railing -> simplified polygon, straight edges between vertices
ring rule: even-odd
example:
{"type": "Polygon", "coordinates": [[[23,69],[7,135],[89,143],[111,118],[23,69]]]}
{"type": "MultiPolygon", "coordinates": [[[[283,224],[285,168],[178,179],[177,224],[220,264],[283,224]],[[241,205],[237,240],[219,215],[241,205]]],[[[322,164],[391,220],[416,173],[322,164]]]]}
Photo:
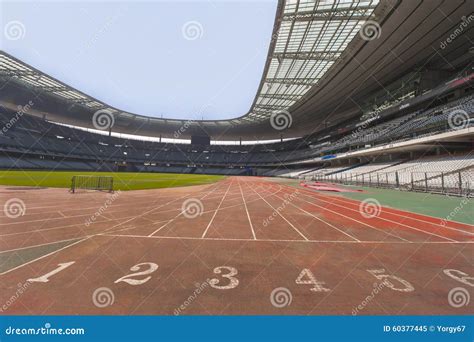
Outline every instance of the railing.
{"type": "Polygon", "coordinates": [[[452,172],[387,172],[389,173],[377,172],[360,174],[354,173],[338,173],[327,175],[316,174],[309,179],[315,181],[326,181],[348,185],[365,186],[383,188],[391,188],[412,191],[418,191],[432,193],[450,194],[464,196],[474,196],[473,187],[473,169],[469,170],[452,172]]]}

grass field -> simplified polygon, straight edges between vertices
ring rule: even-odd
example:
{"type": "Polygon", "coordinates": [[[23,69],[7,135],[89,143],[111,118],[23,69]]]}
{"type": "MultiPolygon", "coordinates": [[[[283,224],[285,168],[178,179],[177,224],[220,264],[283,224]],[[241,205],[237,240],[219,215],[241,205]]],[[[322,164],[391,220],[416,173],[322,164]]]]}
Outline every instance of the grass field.
{"type": "Polygon", "coordinates": [[[89,172],[75,171],[71,172],[53,171],[0,171],[0,185],[25,186],[46,187],[69,188],[71,184],[71,178],[75,175],[91,175],[110,176],[114,177],[114,190],[131,190],[150,189],[174,187],[194,185],[210,184],[224,178],[224,176],[208,175],[181,174],[161,173],[135,173],[93,172],[89,172]]]}

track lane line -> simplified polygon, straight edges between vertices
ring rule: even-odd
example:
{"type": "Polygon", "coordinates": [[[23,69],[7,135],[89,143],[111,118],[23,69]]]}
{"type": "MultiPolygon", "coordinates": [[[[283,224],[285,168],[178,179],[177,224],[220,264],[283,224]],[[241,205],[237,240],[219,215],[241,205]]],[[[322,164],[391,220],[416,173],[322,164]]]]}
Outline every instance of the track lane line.
{"type": "MultiPolygon", "coordinates": [[[[390,233],[383,230],[377,228],[369,224],[350,217],[340,213],[324,207],[314,204],[313,203],[300,198],[301,201],[308,203],[314,206],[316,206],[324,210],[345,218],[358,223],[375,230],[387,235],[389,235],[396,238],[404,241],[409,243],[413,242],[398,236],[390,233]]],[[[301,210],[307,213],[311,216],[315,217],[314,215],[310,213],[298,206],[294,206],[296,207],[300,210],[301,210]]],[[[330,224],[322,220],[320,221],[322,221],[329,225],[331,225],[330,224]]]]}
{"type": "MultiPolygon", "coordinates": [[[[156,233],[160,231],[185,213],[183,212],[185,211],[181,210],[180,213],[173,218],[169,220],[164,224],[147,236],[151,237],[156,233]]],[[[207,193],[203,195],[202,194],[199,200],[202,200],[207,195],[208,195],[214,191],[207,192],[207,193]]]]}
{"type": "MultiPolygon", "coordinates": [[[[12,233],[0,234],[0,237],[5,237],[25,234],[32,233],[37,233],[46,232],[52,230],[71,228],[75,227],[80,228],[85,224],[83,223],[78,223],[62,226],[49,228],[39,229],[35,229],[28,231],[24,231],[12,233]]],[[[136,215],[131,215],[133,216],[128,216],[116,219],[112,219],[111,221],[118,221],[130,219],[133,219],[137,217],[136,215]]],[[[174,208],[156,212],[158,214],[179,210],[179,208],[174,208]]],[[[221,207],[220,210],[222,210],[238,206],[241,204],[231,205],[232,206],[221,207]]],[[[153,221],[149,220],[154,224],[164,223],[170,220],[153,221]]],[[[122,228],[113,231],[120,231],[126,229],[135,229],[132,227],[128,227],[126,228],[122,228]]],[[[274,192],[269,195],[270,196],[279,192],[283,189],[280,187],[278,191],[274,192]]],[[[203,211],[203,214],[209,213],[215,211],[213,210],[203,211]]],[[[103,224],[109,222],[110,221],[104,220],[105,221],[97,221],[103,224]]],[[[247,202],[250,203],[257,200],[251,200],[247,202]]],[[[48,219],[45,219],[41,221],[48,221],[48,219]]],[[[92,216],[90,215],[80,215],[83,216],[92,216]]],[[[147,219],[146,217],[142,217],[142,219],[147,219]]],[[[139,228],[138,226],[134,228],[139,228]]]]}
{"type": "Polygon", "coordinates": [[[82,238],[85,238],[85,236],[80,236],[82,237],[79,237],[68,239],[61,240],[50,242],[45,243],[36,245],[24,246],[17,248],[12,249],[3,251],[0,251],[0,255],[4,253],[16,251],[21,250],[38,247],[49,245],[57,243],[65,242],[74,240],[78,240],[82,238]]]}
{"type": "MultiPolygon", "coordinates": [[[[383,218],[379,216],[376,218],[388,222],[393,223],[399,226],[402,226],[412,230],[418,231],[422,233],[434,236],[453,242],[457,242],[459,241],[430,232],[425,231],[402,223],[383,218]]],[[[303,196],[309,197],[335,206],[343,208],[350,211],[356,212],[360,214],[359,210],[351,209],[347,207],[332,203],[328,201],[316,198],[303,194],[303,196]]],[[[341,216],[346,216],[342,214],[336,212],[322,206],[320,206],[309,201],[301,199],[303,201],[311,205],[319,207],[331,212],[336,213],[341,216]]],[[[351,218],[353,220],[376,229],[376,228],[355,219],[351,218]]],[[[384,232],[388,235],[390,233],[384,232]]],[[[397,237],[400,238],[402,237],[397,237]]]]}
{"type": "MultiPolygon", "coordinates": [[[[97,234],[93,235],[88,235],[84,238],[80,240],[62,248],[41,256],[35,259],[29,261],[23,264],[16,266],[16,267],[2,273],[0,273],[0,275],[3,275],[32,263],[37,261],[54,254],[72,246],[78,244],[87,240],[95,236],[97,236],[97,234]]],[[[127,223],[138,217],[142,217],[156,209],[158,209],[168,204],[176,201],[189,195],[185,195],[180,197],[162,205],[154,209],[148,211],[138,216],[134,216],[133,218],[126,221],[118,224],[112,227],[107,229],[100,234],[104,234],[112,229],[117,227],[125,223],[127,223]]],[[[216,185],[219,184],[218,182],[216,185]]]]}
{"type": "MultiPolygon", "coordinates": [[[[309,212],[300,207],[293,204],[294,203],[289,202],[290,205],[299,210],[316,219],[321,222],[322,222],[332,228],[347,236],[356,241],[360,242],[360,240],[344,231],[338,228],[330,223],[325,221],[309,212]]],[[[282,200],[284,200],[285,199],[279,196],[274,196],[282,200]]]]}
{"type": "Polygon", "coordinates": [[[130,238],[160,239],[194,240],[225,241],[239,241],[260,243],[265,242],[284,242],[307,243],[338,243],[361,244],[418,244],[422,245],[429,244],[474,244],[474,241],[466,242],[433,241],[424,242],[386,241],[382,240],[378,241],[366,240],[360,240],[356,241],[350,240],[309,240],[267,239],[256,239],[258,240],[241,238],[212,238],[208,237],[204,238],[198,237],[166,236],[154,236],[150,237],[145,235],[133,235],[111,234],[97,234],[92,237],[99,236],[104,236],[130,238]]]}
{"type": "Polygon", "coordinates": [[[288,220],[276,209],[264,198],[256,191],[252,188],[250,189],[255,192],[266,204],[270,207],[285,221],[301,236],[305,239],[303,240],[310,240],[302,233],[288,220]]]}
{"type": "Polygon", "coordinates": [[[13,271],[30,264],[44,258],[54,254],[70,247],[80,243],[87,240],[91,238],[93,236],[89,236],[87,237],[82,239],[78,241],[66,246],[54,251],[44,255],[17,266],[4,272],[0,273],[0,275],[4,275],[8,273],[13,271]]]}
{"type": "Polygon", "coordinates": [[[256,235],[253,226],[250,216],[245,199],[243,194],[241,185],[239,181],[238,182],[238,183],[241,195],[243,201],[247,216],[251,230],[252,234],[254,240],[256,240],[256,235]]]}
{"type": "MultiPolygon", "coordinates": [[[[445,219],[433,216],[394,208],[385,207],[385,213],[410,219],[430,224],[439,226],[443,228],[449,229],[456,230],[469,234],[474,234],[474,233],[463,230],[459,228],[450,227],[437,223],[431,221],[425,220],[407,215],[400,214],[396,212],[399,212],[418,216],[431,218],[435,220],[442,221],[445,219]]],[[[348,204],[358,206],[361,201],[338,197],[315,192],[309,190],[305,188],[300,189],[312,195],[316,198],[322,197],[328,199],[334,200],[348,204]]],[[[456,224],[463,225],[474,228],[474,225],[467,224],[462,222],[456,221],[447,220],[448,223],[452,223],[456,224]]]]}
{"type": "Polygon", "coordinates": [[[202,235],[202,238],[204,238],[213,221],[227,194],[233,182],[233,180],[231,180],[229,186],[226,191],[220,202],[211,219],[202,235]]]}

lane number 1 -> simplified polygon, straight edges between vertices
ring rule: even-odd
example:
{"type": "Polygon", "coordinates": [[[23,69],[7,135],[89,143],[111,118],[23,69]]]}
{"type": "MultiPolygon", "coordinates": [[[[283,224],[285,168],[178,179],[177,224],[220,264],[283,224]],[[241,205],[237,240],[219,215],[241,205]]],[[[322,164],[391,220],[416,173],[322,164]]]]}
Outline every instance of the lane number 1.
{"type": "Polygon", "coordinates": [[[48,282],[50,277],[60,272],[75,263],[75,261],[71,261],[73,262],[59,263],[57,268],[46,274],[42,276],[35,278],[28,279],[27,281],[32,282],[41,282],[43,283],[48,282]]]}

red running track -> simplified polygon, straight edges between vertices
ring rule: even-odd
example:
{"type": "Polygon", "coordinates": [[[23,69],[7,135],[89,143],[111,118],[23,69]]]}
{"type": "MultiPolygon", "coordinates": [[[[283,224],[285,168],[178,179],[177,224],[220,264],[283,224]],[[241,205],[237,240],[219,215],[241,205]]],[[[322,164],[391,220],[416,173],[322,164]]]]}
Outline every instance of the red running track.
{"type": "Polygon", "coordinates": [[[230,177],[212,185],[167,189],[123,192],[112,195],[94,192],[71,195],[63,189],[28,190],[21,188],[0,188],[2,203],[11,198],[22,199],[26,209],[23,216],[12,218],[3,215],[0,224],[0,308],[2,314],[356,314],[466,314],[472,311],[472,303],[458,307],[450,305],[450,291],[460,287],[472,293],[474,226],[439,219],[384,207],[366,211],[360,208],[360,202],[317,193],[254,177],[230,177]],[[101,304],[98,298],[110,300],[101,304]]]}

